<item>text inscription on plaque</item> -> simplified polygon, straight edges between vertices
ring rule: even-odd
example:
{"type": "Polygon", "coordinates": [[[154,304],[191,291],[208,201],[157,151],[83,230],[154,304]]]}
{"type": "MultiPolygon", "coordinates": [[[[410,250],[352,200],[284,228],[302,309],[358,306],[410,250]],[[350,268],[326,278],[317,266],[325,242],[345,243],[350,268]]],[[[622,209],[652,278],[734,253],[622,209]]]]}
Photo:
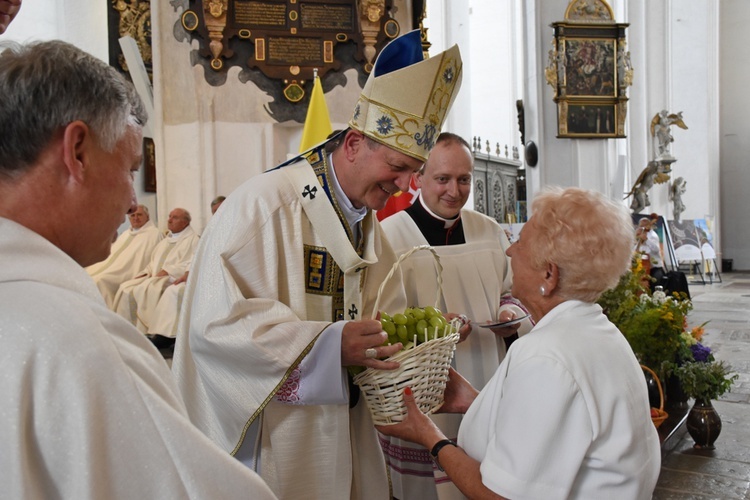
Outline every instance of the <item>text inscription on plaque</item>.
{"type": "Polygon", "coordinates": [[[272,3],[255,1],[248,1],[236,0],[234,4],[234,12],[235,22],[237,26],[250,27],[282,27],[286,25],[286,14],[287,8],[285,4],[272,3]]]}
{"type": "Polygon", "coordinates": [[[301,17],[301,29],[325,30],[340,31],[352,31],[354,26],[353,11],[352,6],[301,3],[300,7],[301,17]]]}
{"type": "Polygon", "coordinates": [[[322,63],[323,59],[323,41],[318,38],[286,37],[268,37],[268,63],[273,64],[303,64],[322,63]]]}

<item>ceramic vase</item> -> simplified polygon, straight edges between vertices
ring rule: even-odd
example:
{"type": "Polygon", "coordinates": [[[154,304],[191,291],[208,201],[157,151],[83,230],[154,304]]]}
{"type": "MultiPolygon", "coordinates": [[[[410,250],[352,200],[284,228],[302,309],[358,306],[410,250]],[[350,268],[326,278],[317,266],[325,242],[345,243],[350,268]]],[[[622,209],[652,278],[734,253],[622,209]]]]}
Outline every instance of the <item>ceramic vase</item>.
{"type": "Polygon", "coordinates": [[[722,425],[720,417],[712,405],[710,400],[696,400],[688,414],[686,424],[688,432],[695,442],[694,448],[713,450],[715,448],[714,443],[721,431],[722,425]]]}

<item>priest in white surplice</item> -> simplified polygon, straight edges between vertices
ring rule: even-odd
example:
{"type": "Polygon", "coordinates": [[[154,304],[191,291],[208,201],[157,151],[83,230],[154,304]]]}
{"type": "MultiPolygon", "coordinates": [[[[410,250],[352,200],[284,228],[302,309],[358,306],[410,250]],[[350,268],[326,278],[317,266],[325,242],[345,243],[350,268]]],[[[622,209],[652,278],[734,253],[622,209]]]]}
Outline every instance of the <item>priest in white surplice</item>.
{"type": "Polygon", "coordinates": [[[138,204],[138,210],[128,215],[131,227],[120,235],[112,247],[112,252],[106,260],[85,268],[96,284],[108,307],[113,308],[114,298],[120,285],[134,276],[146,267],[154,249],[163,236],[156,226],[151,222],[147,207],[138,204]]]}
{"type": "Polygon", "coordinates": [[[0,155],[0,332],[0,482],[3,499],[129,500],[134,499],[273,499],[273,494],[257,475],[241,465],[191,424],[167,364],[150,342],[131,325],[108,308],[84,267],[106,259],[123,216],[137,207],[132,181],[142,161],[142,127],[148,116],[133,86],[115,68],[67,43],[55,40],[23,45],[5,44],[0,55],[0,129],[3,133],[0,155]]]}
{"type": "Polygon", "coordinates": [[[137,327],[144,334],[148,332],[148,326],[159,299],[166,287],[184,274],[188,270],[200,237],[190,225],[191,217],[187,210],[176,208],[170,212],[168,222],[169,234],[159,242],[153,252],[148,266],[133,279],[125,282],[120,286],[114,300],[114,310],[137,327]]]}
{"type": "MultiPolygon", "coordinates": [[[[156,308],[150,320],[148,332],[156,346],[160,348],[168,346],[173,344],[176,337],[177,326],[183,300],[186,284],[189,274],[189,269],[181,277],[176,279],[172,284],[166,287],[159,300],[156,308]]],[[[219,196],[212,201],[210,207],[213,216],[226,198],[223,196],[219,196]]]]}
{"type": "MultiPolygon", "coordinates": [[[[191,270],[179,326],[173,369],[193,421],[222,447],[262,476],[281,499],[389,499],[390,494],[385,462],[365,401],[350,384],[347,366],[396,367],[377,358],[393,355],[401,345],[382,346],[387,337],[373,311],[377,290],[396,258],[371,210],[382,208],[392,193],[407,189],[412,172],[419,170],[434,142],[460,82],[461,60],[457,46],[423,61],[419,32],[413,32],[393,41],[381,53],[354,110],[348,129],[331,140],[338,144],[330,155],[321,144],[306,158],[252,178],[230,195],[206,229],[191,270]]],[[[406,306],[399,272],[381,297],[381,310],[399,311],[406,306]]]]}
{"type": "MultiPolygon", "coordinates": [[[[498,318],[502,303],[513,303],[512,298],[502,296],[509,294],[512,281],[510,266],[505,251],[510,245],[503,230],[493,219],[472,210],[463,209],[472,187],[473,157],[468,143],[456,134],[444,133],[439,136],[424,167],[415,177],[420,194],[412,206],[388,217],[381,222],[382,228],[397,254],[401,255],[415,246],[428,244],[435,247],[443,267],[443,298],[440,306],[443,311],[466,314],[472,322],[471,334],[457,346],[454,359],[455,368],[476,387],[481,388],[493,375],[505,355],[504,337],[516,333],[518,325],[493,331],[478,325],[498,318]]],[[[435,468],[429,450],[413,443],[380,436],[389,463],[394,497],[401,499],[439,499],[464,498],[446,475],[435,468]]],[[[434,305],[436,275],[434,260],[431,254],[416,252],[401,264],[409,305],[421,306],[434,305]]],[[[447,436],[456,439],[461,415],[441,414],[431,416],[447,436]]],[[[503,305],[503,309],[509,307],[519,316],[525,313],[516,305],[503,305]]],[[[529,324],[524,326],[525,332],[530,328],[529,324]]]]}

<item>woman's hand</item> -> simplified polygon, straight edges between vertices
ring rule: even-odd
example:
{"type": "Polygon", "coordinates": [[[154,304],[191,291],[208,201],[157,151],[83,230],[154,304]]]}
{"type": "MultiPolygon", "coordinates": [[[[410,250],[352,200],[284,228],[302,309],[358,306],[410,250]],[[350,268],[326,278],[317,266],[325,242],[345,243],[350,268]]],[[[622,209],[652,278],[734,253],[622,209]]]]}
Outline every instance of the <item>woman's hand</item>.
{"type": "MultiPolygon", "coordinates": [[[[516,334],[520,326],[520,322],[512,325],[501,327],[491,328],[490,330],[498,336],[504,338],[516,334]]],[[[505,322],[513,320],[517,315],[511,310],[506,309],[501,311],[498,318],[498,322],[505,322]]]]}
{"type": "Polygon", "coordinates": [[[403,399],[407,412],[406,416],[402,422],[390,425],[376,425],[375,428],[383,434],[419,444],[430,450],[435,443],[445,438],[444,434],[440,431],[430,418],[419,410],[410,387],[405,387],[403,394],[403,399]]]}
{"type": "Polygon", "coordinates": [[[466,412],[476,398],[479,393],[470,383],[453,368],[449,368],[449,377],[444,394],[444,403],[436,413],[458,413],[462,414],[466,412]]]}

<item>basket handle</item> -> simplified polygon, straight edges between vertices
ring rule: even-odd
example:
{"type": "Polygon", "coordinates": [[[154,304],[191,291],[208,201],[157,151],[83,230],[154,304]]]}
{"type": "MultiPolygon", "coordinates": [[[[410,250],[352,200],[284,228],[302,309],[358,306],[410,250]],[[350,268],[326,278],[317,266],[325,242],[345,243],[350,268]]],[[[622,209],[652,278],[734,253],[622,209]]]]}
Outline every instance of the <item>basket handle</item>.
{"type": "Polygon", "coordinates": [[[418,251],[425,250],[431,252],[434,258],[437,271],[437,292],[435,302],[435,307],[438,308],[442,291],[442,274],[443,268],[440,262],[440,258],[434,248],[428,245],[420,245],[414,247],[400,256],[394,264],[389,272],[385,277],[378,290],[371,318],[376,318],[377,316],[380,300],[386,284],[393,276],[402,262],[414,253],[418,251]]]}
{"type": "Polygon", "coordinates": [[[663,410],[664,406],[664,396],[661,382],[655,371],[645,365],[641,365],[642,369],[650,373],[656,381],[659,392],[660,398],[660,405],[659,410],[663,410]]]}

